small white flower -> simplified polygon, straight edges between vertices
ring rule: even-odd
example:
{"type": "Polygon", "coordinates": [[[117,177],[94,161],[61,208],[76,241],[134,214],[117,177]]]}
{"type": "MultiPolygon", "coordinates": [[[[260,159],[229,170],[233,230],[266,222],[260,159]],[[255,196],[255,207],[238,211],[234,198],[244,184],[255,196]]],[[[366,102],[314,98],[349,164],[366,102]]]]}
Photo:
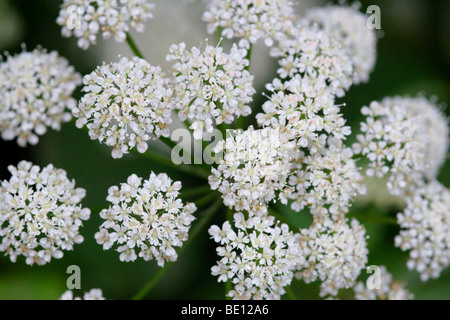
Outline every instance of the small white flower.
{"type": "Polygon", "coordinates": [[[76,87],[81,84],[81,77],[68,62],[65,58],[59,56],[56,51],[48,52],[40,49],[36,49],[31,52],[23,52],[14,56],[7,56],[7,60],[0,63],[0,132],[3,139],[8,140],[17,139],[18,146],[25,147],[29,144],[36,145],[39,140],[38,136],[43,135],[49,128],[60,130],[61,124],[72,120],[71,111],[76,105],[76,100],[72,98],[72,94],[76,87]]]}
{"type": "Polygon", "coordinates": [[[62,36],[69,37],[73,35],[78,38],[78,46],[83,49],[88,49],[90,45],[96,45],[98,33],[102,33],[104,39],[114,36],[115,40],[122,43],[126,38],[126,34],[132,27],[138,32],[144,32],[144,23],[153,16],[152,12],[155,6],[153,3],[147,0],[135,0],[131,1],[125,0],[64,0],[60,10],[59,15],[56,21],[62,28],[62,36]]]}
{"type": "Polygon", "coordinates": [[[109,189],[107,200],[111,203],[110,208],[100,211],[100,217],[105,220],[100,227],[99,231],[95,235],[98,244],[102,244],[105,251],[113,247],[120,253],[120,261],[135,261],[139,256],[146,261],[155,259],[161,268],[167,261],[176,261],[178,257],[174,247],[180,247],[187,238],[191,223],[196,218],[192,215],[196,210],[195,204],[189,203],[184,206],[178,198],[181,183],[172,181],[165,173],[157,175],[152,172],[148,180],[143,180],[133,174],[128,178],[127,183],[122,183],[120,187],[114,186],[109,189]]]}
{"type": "Polygon", "coordinates": [[[172,121],[171,114],[173,107],[171,103],[172,91],[169,87],[169,83],[159,67],[152,66],[146,61],[137,57],[130,59],[122,57],[119,62],[103,65],[90,74],[85,76],[83,80],[84,86],[83,91],[87,93],[82,97],[78,107],[72,111],[77,120],[76,125],[80,128],[84,126],[88,128],[91,139],[96,139],[109,146],[113,147],[112,158],[120,158],[135,146],[140,153],[144,153],[148,147],[147,141],[152,138],[161,136],[168,137],[170,133],[168,126],[172,121]]]}
{"type": "Polygon", "coordinates": [[[73,245],[82,243],[84,239],[79,232],[79,228],[83,225],[82,220],[88,220],[90,216],[90,210],[86,208],[81,208],[80,202],[85,196],[85,190],[81,188],[75,188],[75,182],[68,179],[64,170],[55,168],[51,164],[41,170],[38,166],[26,161],[21,161],[17,167],[9,166],[8,168],[12,175],[11,180],[1,181],[0,192],[0,250],[9,255],[12,262],[16,262],[18,256],[24,256],[28,265],[38,264],[43,265],[50,262],[51,258],[60,259],[63,255],[64,250],[73,250],[73,245]]]}

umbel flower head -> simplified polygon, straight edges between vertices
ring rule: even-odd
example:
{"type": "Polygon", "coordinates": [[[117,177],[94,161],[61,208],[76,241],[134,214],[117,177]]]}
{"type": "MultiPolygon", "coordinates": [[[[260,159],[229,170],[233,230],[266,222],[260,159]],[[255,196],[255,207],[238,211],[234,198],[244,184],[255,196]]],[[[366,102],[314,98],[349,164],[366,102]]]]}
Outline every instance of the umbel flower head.
{"type": "Polygon", "coordinates": [[[70,121],[72,117],[70,112],[76,105],[76,101],[72,98],[72,94],[76,87],[81,84],[81,77],[68,62],[65,58],[59,56],[56,51],[48,52],[41,49],[36,49],[31,52],[24,51],[14,56],[8,55],[6,61],[0,62],[0,132],[3,139],[8,140],[17,139],[18,146],[25,147],[29,144],[36,145],[39,140],[38,136],[44,134],[49,128],[60,130],[62,123],[70,121]]]}
{"type": "Polygon", "coordinates": [[[176,261],[178,257],[174,247],[180,247],[187,238],[191,223],[196,218],[192,215],[196,210],[196,206],[192,203],[183,204],[181,200],[177,198],[181,187],[181,182],[174,182],[164,173],[157,175],[152,172],[148,180],[143,180],[134,174],[129,177],[126,183],[121,183],[120,187],[114,186],[109,188],[107,199],[111,204],[108,209],[100,211],[100,217],[105,220],[100,227],[100,231],[95,234],[96,241],[103,246],[105,251],[114,246],[120,254],[120,260],[128,262],[136,260],[138,256],[146,261],[155,259],[161,268],[167,261],[176,261]]]}
{"type": "Polygon", "coordinates": [[[388,185],[389,191],[394,195],[404,195],[406,190],[414,189],[418,185],[422,185],[424,180],[433,180],[437,175],[440,168],[446,159],[449,142],[448,137],[449,133],[448,120],[433,102],[421,96],[415,98],[395,96],[397,97],[388,97],[379,102],[372,102],[369,107],[363,107],[361,112],[367,118],[361,125],[362,134],[357,136],[358,142],[353,147],[356,154],[360,154],[368,158],[370,162],[367,175],[381,177],[389,174],[388,185]]]}
{"type": "Polygon", "coordinates": [[[152,12],[155,5],[148,0],[64,0],[60,10],[57,22],[62,28],[62,35],[69,38],[73,35],[78,38],[77,46],[83,49],[88,49],[90,45],[95,45],[97,42],[97,37],[100,32],[105,39],[114,36],[115,40],[122,43],[126,38],[126,34],[132,27],[138,32],[144,32],[144,23],[153,16],[152,12]]]}
{"type": "Polygon", "coordinates": [[[397,220],[401,230],[399,234],[395,239],[395,245],[404,251],[409,251],[409,258],[407,265],[410,270],[415,270],[420,273],[421,279],[425,281],[431,278],[438,278],[442,270],[446,268],[450,265],[450,190],[438,182],[434,180],[423,186],[419,187],[406,197],[406,207],[403,212],[397,215],[397,220]]]}
{"type": "Polygon", "coordinates": [[[83,80],[84,86],[83,91],[87,93],[82,97],[78,107],[74,109],[73,114],[77,118],[76,125],[80,128],[86,125],[92,140],[97,139],[102,143],[112,147],[112,158],[120,158],[135,146],[139,152],[144,153],[148,147],[147,141],[153,138],[162,136],[169,137],[169,131],[168,124],[172,122],[171,113],[172,109],[171,98],[172,92],[168,85],[168,81],[162,73],[161,68],[152,66],[146,60],[136,57],[132,58],[122,57],[118,62],[102,65],[90,74],[85,76],[83,80]]]}
{"type": "Polygon", "coordinates": [[[352,219],[350,225],[344,220],[333,221],[329,219],[322,219],[322,221],[316,220],[310,228],[301,230],[301,234],[299,242],[300,250],[305,259],[300,260],[296,268],[296,278],[302,279],[307,283],[313,282],[319,280],[322,282],[320,288],[320,294],[323,298],[328,295],[335,297],[340,289],[350,288],[354,286],[357,278],[368,261],[368,253],[365,229],[356,219],[352,219]]]}
{"type": "Polygon", "coordinates": [[[290,285],[293,278],[293,271],[299,256],[295,233],[291,232],[286,224],[281,224],[265,211],[261,211],[248,218],[242,211],[234,214],[233,225],[226,221],[221,228],[215,225],[210,227],[209,233],[216,243],[220,245],[217,249],[217,253],[221,258],[211,270],[213,275],[219,277],[218,282],[231,280],[233,289],[227,293],[229,297],[240,300],[279,299],[285,292],[284,287],[290,285]]]}
{"type": "Polygon", "coordinates": [[[202,19],[208,23],[208,33],[213,33],[220,28],[222,31],[222,35],[228,39],[235,38],[241,38],[239,46],[249,48],[250,44],[256,43],[259,39],[263,39],[266,46],[272,46],[275,40],[282,34],[286,32],[285,30],[290,28],[295,16],[294,9],[290,0],[212,0],[202,19]]]}
{"type": "Polygon", "coordinates": [[[343,141],[332,136],[321,135],[307,150],[298,152],[296,158],[292,162],[292,167],[288,182],[289,185],[284,192],[284,196],[288,199],[293,200],[291,206],[294,211],[302,211],[305,207],[309,208],[311,213],[315,219],[322,219],[328,217],[334,220],[342,219],[348,211],[355,196],[359,194],[365,194],[366,189],[360,169],[353,158],[353,153],[352,149],[345,146],[343,141]]]}
{"type": "Polygon", "coordinates": [[[83,237],[79,232],[79,228],[83,225],[82,220],[89,220],[91,210],[81,207],[80,202],[85,196],[85,190],[81,188],[75,188],[75,182],[68,179],[65,171],[50,165],[42,169],[38,166],[26,161],[21,161],[17,167],[9,166],[8,168],[12,175],[11,180],[1,181],[0,192],[0,250],[10,256],[11,262],[16,262],[18,256],[24,256],[28,265],[38,264],[43,265],[50,262],[52,258],[58,259],[63,257],[63,250],[73,250],[73,245],[83,242],[83,237]]]}
{"type": "Polygon", "coordinates": [[[270,55],[277,59],[280,67],[277,71],[279,75],[282,79],[291,78],[298,74],[303,78],[309,78],[316,87],[315,82],[323,83],[320,85],[328,87],[331,92],[338,97],[342,97],[352,84],[352,79],[354,71],[350,54],[327,29],[321,29],[316,25],[310,25],[306,20],[300,20],[294,26],[289,33],[283,35],[279,40],[278,44],[271,49],[270,55]]]}
{"type": "Polygon", "coordinates": [[[340,107],[335,104],[335,99],[323,82],[315,82],[308,78],[302,78],[297,74],[291,79],[284,82],[277,78],[270,84],[266,85],[267,90],[273,92],[268,101],[263,104],[263,113],[256,114],[256,119],[259,125],[263,127],[279,128],[282,133],[290,140],[295,141],[299,147],[306,147],[316,141],[322,133],[333,135],[337,138],[342,139],[351,133],[350,127],[345,125],[345,121],[340,111],[340,107]]]}
{"type": "Polygon", "coordinates": [[[88,292],[84,292],[83,298],[78,297],[74,297],[73,293],[71,290],[67,290],[59,299],[60,300],[105,300],[101,289],[92,289],[88,292]]]}
{"type": "Polygon", "coordinates": [[[355,293],[355,298],[358,300],[414,300],[414,295],[405,288],[403,284],[395,280],[391,274],[387,270],[386,266],[380,266],[378,277],[381,283],[375,283],[375,285],[379,285],[379,287],[369,288],[366,283],[358,282],[353,289],[355,293]]]}
{"type": "Polygon", "coordinates": [[[360,4],[350,6],[330,6],[314,8],[307,11],[303,19],[313,25],[319,26],[323,30],[329,34],[338,42],[341,47],[347,51],[353,68],[352,80],[353,84],[358,84],[362,82],[368,82],[370,73],[373,71],[376,61],[377,51],[376,52],[377,38],[375,31],[367,27],[367,15],[359,11],[360,4]]]}
{"type": "Polygon", "coordinates": [[[246,57],[247,51],[233,45],[229,54],[223,52],[223,48],[207,45],[203,51],[195,47],[188,51],[184,43],[172,45],[167,60],[175,62],[172,68],[174,92],[174,103],[179,111],[178,115],[181,121],[188,119],[192,122],[190,128],[194,130],[194,138],[201,139],[204,132],[212,132],[214,125],[225,123],[229,124],[241,116],[247,116],[251,113],[251,109],[248,105],[251,101],[255,90],[253,86],[253,77],[245,68],[250,64],[246,57]]]}
{"type": "Polygon", "coordinates": [[[247,131],[239,132],[235,135],[231,134],[224,141],[220,141],[213,151],[217,153],[223,152],[223,158],[219,162],[217,169],[213,167],[209,180],[212,189],[222,193],[223,201],[226,206],[233,207],[237,210],[245,210],[250,211],[254,208],[266,204],[277,197],[277,192],[285,187],[291,164],[291,155],[294,144],[285,140],[278,129],[268,128],[255,130],[251,126],[247,131]]]}

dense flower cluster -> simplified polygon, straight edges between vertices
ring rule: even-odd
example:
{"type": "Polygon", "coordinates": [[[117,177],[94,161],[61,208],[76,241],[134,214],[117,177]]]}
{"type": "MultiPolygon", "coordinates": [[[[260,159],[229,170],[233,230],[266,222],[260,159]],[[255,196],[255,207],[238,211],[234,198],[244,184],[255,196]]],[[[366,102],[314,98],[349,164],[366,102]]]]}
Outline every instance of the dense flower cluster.
{"type": "Polygon", "coordinates": [[[173,69],[174,103],[179,111],[178,115],[181,121],[188,119],[193,122],[190,128],[194,130],[194,138],[201,139],[204,132],[211,132],[215,126],[224,123],[231,124],[235,118],[242,116],[248,116],[251,112],[249,105],[255,92],[253,85],[253,77],[246,69],[249,63],[246,50],[233,45],[229,54],[224,53],[222,47],[215,47],[207,45],[203,51],[195,47],[187,51],[185,44],[172,45],[167,60],[174,61],[173,69]]]}
{"type": "Polygon", "coordinates": [[[397,220],[401,229],[399,234],[395,239],[395,245],[405,251],[409,250],[409,258],[407,265],[409,269],[414,269],[419,272],[423,281],[433,278],[438,278],[442,270],[450,265],[450,190],[435,180],[425,185],[418,188],[409,196],[406,197],[406,207],[404,211],[398,214],[397,220]]]}
{"type": "Polygon", "coordinates": [[[388,97],[379,102],[372,102],[369,107],[363,107],[362,112],[366,119],[361,125],[362,134],[357,136],[358,142],[354,146],[355,153],[360,154],[368,158],[370,162],[367,174],[373,176],[382,177],[389,173],[388,188],[393,195],[404,195],[406,190],[413,190],[417,186],[423,184],[424,179],[434,179],[447,156],[449,131],[447,119],[438,108],[431,102],[423,97],[410,98],[397,96],[398,97],[388,97]]]}
{"type": "Polygon", "coordinates": [[[63,257],[63,250],[73,250],[73,245],[83,242],[83,236],[78,232],[83,223],[82,220],[88,220],[90,216],[90,210],[86,208],[81,208],[80,202],[85,196],[85,190],[81,188],[75,188],[75,183],[67,178],[65,171],[50,165],[42,169],[38,166],[26,161],[21,161],[17,167],[9,166],[8,168],[12,175],[10,180],[1,181],[0,192],[0,251],[5,252],[10,258],[12,262],[16,262],[18,256],[24,256],[28,265],[38,264],[43,265],[50,262],[51,258],[59,259],[63,257]]]}
{"type": "Polygon", "coordinates": [[[234,214],[233,225],[226,221],[221,228],[215,225],[210,227],[209,233],[216,243],[221,244],[216,250],[221,259],[212,269],[212,275],[218,276],[218,281],[231,281],[233,289],[226,295],[234,299],[279,299],[285,292],[284,287],[290,285],[293,277],[293,271],[299,257],[295,234],[289,230],[288,226],[275,221],[274,217],[268,215],[266,211],[262,211],[250,217],[240,212],[234,214]]]}
{"type": "Polygon", "coordinates": [[[280,66],[278,73],[281,78],[291,78],[298,74],[305,78],[311,79],[312,83],[323,82],[332,93],[340,97],[344,95],[345,91],[349,89],[352,84],[353,68],[350,57],[346,49],[339,44],[338,40],[331,35],[327,30],[323,30],[315,25],[309,25],[303,21],[299,21],[291,34],[287,34],[279,40],[279,44],[271,49],[271,56],[277,59],[280,66]]]}
{"type": "Polygon", "coordinates": [[[358,276],[367,263],[368,257],[365,228],[356,220],[352,218],[350,227],[345,220],[333,221],[325,218],[323,221],[314,223],[310,228],[301,230],[301,234],[299,242],[300,250],[305,258],[302,262],[299,260],[296,269],[296,278],[301,278],[307,283],[319,280],[322,282],[320,288],[320,295],[323,297],[328,295],[333,296],[337,295],[339,289],[349,288],[353,287],[358,276]]]}
{"type": "Polygon", "coordinates": [[[152,12],[154,8],[154,4],[148,0],[64,0],[60,10],[57,22],[62,28],[62,35],[69,38],[73,35],[78,38],[78,47],[85,49],[97,43],[97,36],[100,32],[106,40],[113,35],[117,42],[123,42],[126,38],[126,33],[130,31],[130,28],[134,28],[138,32],[144,32],[144,23],[153,16],[152,12]]]}
{"type": "Polygon", "coordinates": [[[23,52],[14,56],[8,56],[6,61],[0,62],[0,132],[3,139],[8,140],[17,139],[17,143],[22,147],[26,147],[28,143],[34,145],[39,141],[38,135],[43,135],[49,128],[60,130],[62,123],[72,120],[70,110],[76,106],[76,101],[72,98],[72,94],[76,87],[81,84],[81,77],[68,62],[65,58],[59,56],[56,51],[48,52],[40,49],[36,49],[31,52],[23,52]]]}
{"type": "Polygon", "coordinates": [[[376,52],[377,40],[376,33],[367,26],[367,15],[359,11],[359,5],[353,6],[330,6],[314,8],[308,10],[303,18],[312,25],[316,24],[323,30],[332,36],[346,52],[350,59],[353,71],[352,78],[353,84],[358,84],[362,82],[368,82],[370,73],[373,71],[376,61],[377,50],[376,52]]]}
{"type": "Polygon", "coordinates": [[[105,220],[100,227],[100,231],[95,234],[96,241],[103,246],[105,251],[115,246],[120,255],[120,261],[135,261],[138,256],[146,261],[155,259],[160,267],[168,261],[176,261],[178,257],[174,247],[180,247],[187,238],[191,223],[196,218],[192,215],[196,210],[196,206],[192,203],[183,204],[178,198],[181,182],[174,182],[165,174],[156,175],[152,172],[148,180],[143,180],[133,174],[128,179],[126,183],[121,183],[120,188],[116,186],[109,188],[107,199],[111,204],[108,209],[104,209],[100,213],[101,218],[105,220]]]}
{"type": "Polygon", "coordinates": [[[405,288],[403,284],[393,279],[392,275],[388,272],[385,266],[380,266],[379,274],[373,276],[379,277],[379,283],[372,283],[375,285],[380,287],[368,288],[367,284],[362,282],[358,282],[354,287],[355,297],[358,300],[413,300],[415,296],[405,288]]]}
{"type": "Polygon", "coordinates": [[[245,210],[250,211],[255,207],[263,205],[276,198],[277,192],[285,187],[291,164],[290,159],[294,143],[285,142],[279,130],[270,128],[255,130],[251,126],[248,130],[229,136],[224,140],[219,142],[213,151],[217,153],[224,152],[217,168],[212,168],[212,173],[209,178],[209,182],[213,190],[218,190],[222,193],[224,204],[237,210],[245,210]]]}
{"type": "Polygon", "coordinates": [[[322,135],[309,150],[308,154],[300,151],[297,157],[292,163],[292,173],[289,177],[289,187],[285,191],[285,197],[294,201],[291,206],[293,210],[300,211],[307,207],[315,218],[331,217],[335,220],[343,218],[348,211],[354,197],[358,194],[363,194],[367,191],[363,181],[363,177],[353,157],[352,149],[345,147],[342,140],[322,135]]]}
{"type": "Polygon", "coordinates": [[[256,114],[256,120],[260,126],[265,127],[279,128],[281,132],[285,135],[287,139],[296,141],[300,147],[306,147],[317,141],[321,132],[343,139],[351,133],[350,127],[345,126],[345,120],[340,112],[340,108],[334,102],[334,97],[323,83],[315,83],[307,78],[302,78],[297,74],[293,79],[283,82],[279,79],[275,79],[272,83],[266,86],[268,90],[272,92],[269,100],[263,104],[263,113],[256,114]]]}
{"type": "Polygon", "coordinates": [[[173,107],[171,101],[172,91],[169,85],[169,81],[158,66],[152,66],[146,61],[137,57],[130,59],[123,56],[120,61],[98,67],[94,72],[85,76],[83,80],[84,86],[83,90],[86,94],[82,98],[77,108],[73,109],[73,114],[77,118],[76,125],[80,128],[86,125],[92,140],[97,139],[102,143],[113,147],[112,156],[119,159],[131,149],[136,146],[137,150],[142,153],[146,151],[148,147],[147,141],[151,139],[153,135],[157,137],[163,136],[168,138],[169,134],[168,124],[172,121],[171,114],[173,107]]]}
{"type": "Polygon", "coordinates": [[[272,46],[275,40],[288,30],[290,29],[295,18],[294,9],[290,0],[212,0],[207,10],[203,16],[203,20],[208,23],[208,33],[213,33],[217,30],[221,30],[223,36],[229,39],[234,38],[241,38],[239,46],[249,48],[250,44],[256,43],[259,39],[263,39],[266,46],[272,46]]]}
{"type": "Polygon", "coordinates": [[[71,290],[67,290],[59,299],[60,300],[105,300],[104,296],[103,298],[103,293],[101,289],[92,289],[88,292],[84,292],[83,298],[78,297],[74,297],[73,293],[71,290]]]}

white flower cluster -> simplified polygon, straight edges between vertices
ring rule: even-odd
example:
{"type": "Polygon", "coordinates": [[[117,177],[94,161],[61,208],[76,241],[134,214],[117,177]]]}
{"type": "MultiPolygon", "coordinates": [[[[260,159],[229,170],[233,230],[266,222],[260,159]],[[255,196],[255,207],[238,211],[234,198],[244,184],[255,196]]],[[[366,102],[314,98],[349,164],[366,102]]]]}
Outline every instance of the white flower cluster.
{"type": "Polygon", "coordinates": [[[360,282],[357,283],[354,288],[355,296],[356,300],[413,300],[415,296],[405,288],[403,284],[393,279],[392,275],[388,272],[385,266],[380,266],[379,274],[378,274],[380,282],[376,284],[380,286],[379,288],[373,288],[369,289],[366,283],[360,282]]]}
{"type": "Polygon", "coordinates": [[[287,139],[296,141],[300,147],[306,147],[317,141],[321,132],[343,139],[351,133],[350,127],[345,126],[345,120],[340,112],[340,108],[334,104],[334,97],[323,83],[315,83],[307,78],[301,78],[299,74],[290,80],[283,82],[277,78],[271,83],[266,86],[272,93],[268,101],[263,104],[263,113],[256,114],[256,120],[260,126],[265,127],[279,128],[287,139]]]}
{"type": "Polygon", "coordinates": [[[363,107],[362,112],[366,119],[361,125],[362,134],[357,136],[358,142],[353,147],[355,153],[360,154],[368,158],[370,162],[367,174],[373,176],[382,177],[389,173],[388,185],[389,191],[394,195],[404,195],[406,191],[422,185],[424,181],[436,178],[439,170],[446,158],[449,143],[448,138],[449,133],[448,122],[440,110],[431,102],[423,97],[412,98],[396,96],[397,97],[388,97],[379,102],[372,102],[369,107],[363,107]]]}
{"type": "Polygon", "coordinates": [[[169,81],[158,66],[152,66],[146,61],[137,57],[130,59],[123,56],[118,62],[102,65],[90,74],[85,76],[83,80],[84,86],[83,90],[86,94],[82,98],[77,108],[72,111],[77,120],[76,124],[78,128],[87,126],[91,139],[97,139],[102,143],[112,147],[112,158],[120,158],[135,146],[139,152],[144,153],[148,147],[147,141],[151,139],[152,135],[168,137],[169,133],[168,124],[172,122],[171,114],[173,107],[171,101],[172,91],[169,85],[169,81]]]}
{"type": "Polygon", "coordinates": [[[290,0],[212,0],[207,10],[203,16],[203,20],[209,23],[207,29],[208,33],[213,33],[217,30],[221,30],[223,36],[229,39],[234,38],[241,38],[239,46],[249,48],[250,45],[255,43],[262,38],[267,46],[272,46],[275,40],[292,27],[292,23],[295,18],[294,9],[290,0]]]}
{"type": "Polygon", "coordinates": [[[231,124],[235,118],[242,116],[248,116],[251,112],[249,105],[255,92],[253,85],[253,77],[245,68],[250,64],[246,57],[248,51],[233,45],[229,54],[223,52],[223,48],[207,45],[203,51],[195,47],[190,50],[186,50],[185,43],[171,45],[167,61],[175,61],[173,68],[174,103],[179,111],[178,115],[181,121],[188,119],[193,122],[190,128],[194,130],[194,138],[201,139],[204,132],[213,132],[213,123],[217,125],[223,123],[231,124]]]}
{"type": "Polygon", "coordinates": [[[369,81],[369,76],[375,67],[377,53],[376,49],[377,43],[377,37],[374,31],[367,27],[367,15],[359,11],[359,5],[351,6],[329,6],[309,9],[303,18],[311,24],[317,24],[323,30],[332,35],[333,38],[337,40],[341,47],[347,51],[351,61],[353,71],[352,80],[353,84],[357,84],[369,81]]]}
{"type": "Polygon", "coordinates": [[[51,258],[59,259],[63,257],[63,250],[73,250],[73,245],[83,243],[83,237],[79,232],[79,228],[83,225],[82,220],[88,220],[90,216],[90,210],[86,208],[81,208],[80,202],[85,196],[85,190],[81,188],[75,188],[75,183],[67,178],[65,171],[49,165],[42,169],[38,166],[26,161],[21,161],[17,167],[9,166],[8,169],[12,175],[9,181],[5,180],[1,182],[0,191],[0,250],[10,256],[11,262],[16,262],[18,256],[23,255],[26,259],[26,264],[31,265],[36,264],[43,265],[50,262],[51,258]]]}
{"type": "Polygon", "coordinates": [[[446,268],[450,265],[450,190],[436,181],[432,181],[426,185],[418,188],[411,195],[406,197],[406,207],[404,211],[398,214],[397,219],[401,229],[399,234],[395,239],[395,245],[405,251],[410,250],[407,265],[410,270],[414,269],[419,272],[423,281],[433,278],[438,278],[442,270],[446,268]]]}
{"type": "Polygon", "coordinates": [[[368,249],[367,249],[365,228],[356,220],[352,218],[350,227],[345,220],[333,221],[325,218],[322,222],[316,222],[308,229],[301,230],[300,242],[300,251],[305,258],[304,260],[299,262],[296,268],[296,278],[302,279],[307,283],[313,282],[319,280],[322,282],[320,288],[320,294],[323,298],[328,295],[333,296],[337,295],[339,289],[350,288],[354,286],[355,282],[361,271],[365,266],[368,260],[368,249]]]}
{"type": "Polygon", "coordinates": [[[294,145],[284,140],[278,129],[267,128],[255,130],[251,126],[248,130],[237,133],[234,137],[231,133],[226,139],[217,144],[213,151],[218,153],[223,151],[224,155],[217,168],[212,168],[212,173],[209,177],[209,182],[213,190],[219,190],[222,194],[224,204],[237,210],[252,210],[256,207],[265,205],[270,201],[276,198],[278,192],[285,187],[291,164],[290,159],[294,145]]]}
{"type": "Polygon", "coordinates": [[[31,52],[23,52],[14,56],[8,56],[6,61],[0,62],[0,132],[3,139],[8,140],[16,139],[19,146],[26,147],[28,143],[34,145],[39,141],[38,135],[43,135],[49,128],[60,130],[62,123],[72,120],[70,110],[76,106],[76,101],[71,96],[76,87],[81,84],[81,77],[68,62],[65,58],[59,56],[56,51],[48,52],[40,49],[36,49],[31,52]]]}
{"type": "Polygon", "coordinates": [[[192,215],[196,210],[196,206],[192,203],[183,204],[177,197],[181,188],[181,182],[174,182],[164,173],[157,175],[152,172],[148,180],[143,180],[134,174],[129,177],[126,183],[121,183],[120,187],[114,186],[109,188],[107,199],[111,204],[109,208],[100,211],[100,217],[105,220],[100,227],[99,231],[94,235],[98,243],[102,245],[105,251],[116,245],[121,260],[127,262],[136,260],[138,256],[147,261],[155,259],[161,268],[167,261],[176,261],[178,257],[174,247],[180,247],[187,238],[191,223],[196,218],[192,215]]]}
{"type": "Polygon", "coordinates": [[[272,48],[270,53],[272,57],[277,58],[280,67],[277,71],[281,78],[291,78],[298,74],[303,78],[309,78],[313,82],[323,82],[325,86],[337,96],[342,97],[352,84],[353,68],[350,57],[346,49],[339,44],[338,40],[334,37],[326,30],[322,30],[316,25],[310,25],[300,20],[292,30],[292,34],[287,34],[279,40],[278,45],[272,48]]]}
{"type": "Polygon", "coordinates": [[[97,34],[102,33],[104,39],[114,36],[115,40],[122,43],[126,38],[126,33],[130,31],[130,27],[134,28],[137,32],[144,32],[144,23],[153,16],[152,12],[155,5],[148,0],[64,0],[60,10],[57,22],[62,28],[62,35],[69,38],[73,35],[78,38],[77,46],[84,50],[88,49],[92,45],[97,44],[97,34]]]}
{"type": "Polygon", "coordinates": [[[216,250],[221,259],[212,269],[212,275],[218,276],[218,281],[231,281],[233,289],[226,295],[237,300],[261,299],[279,299],[285,292],[284,287],[290,285],[293,277],[293,271],[298,259],[298,247],[295,234],[290,231],[287,225],[276,222],[274,218],[263,211],[249,217],[240,212],[234,214],[233,226],[227,220],[221,228],[215,225],[210,227],[209,232],[214,241],[220,245],[216,250]]]}
{"type": "Polygon", "coordinates": [[[84,292],[83,298],[78,297],[74,297],[74,295],[72,291],[71,290],[67,290],[59,299],[60,300],[105,300],[104,296],[103,298],[103,293],[101,289],[92,289],[88,292],[84,292]]]}
{"type": "Polygon", "coordinates": [[[331,136],[322,135],[309,150],[309,154],[300,151],[296,160],[292,161],[293,165],[292,172],[289,178],[289,186],[292,187],[286,189],[284,197],[293,200],[291,205],[292,209],[299,212],[307,206],[315,219],[320,219],[326,217],[330,217],[334,220],[342,219],[348,211],[354,197],[358,194],[365,194],[366,190],[362,176],[353,157],[352,149],[345,147],[342,140],[337,139],[331,136]]]}
{"type": "Polygon", "coordinates": [[[280,66],[278,72],[281,78],[291,78],[297,74],[319,81],[325,82],[336,96],[342,97],[352,84],[358,84],[362,82],[367,82],[375,64],[376,58],[376,45],[377,41],[375,32],[366,26],[367,17],[355,7],[337,6],[329,6],[325,8],[315,8],[310,10],[286,33],[278,39],[279,43],[271,51],[271,55],[277,58],[280,66]]]}

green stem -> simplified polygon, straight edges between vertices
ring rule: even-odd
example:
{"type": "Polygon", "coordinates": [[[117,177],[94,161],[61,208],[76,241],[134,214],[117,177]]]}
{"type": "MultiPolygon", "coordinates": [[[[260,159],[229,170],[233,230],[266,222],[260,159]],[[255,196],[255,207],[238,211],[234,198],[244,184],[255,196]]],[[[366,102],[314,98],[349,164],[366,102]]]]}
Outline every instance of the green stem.
{"type": "Polygon", "coordinates": [[[389,225],[398,226],[398,221],[394,218],[383,216],[378,216],[374,215],[357,213],[353,212],[350,212],[347,216],[352,217],[358,220],[363,222],[364,221],[377,223],[389,225]]]}
{"type": "Polygon", "coordinates": [[[290,286],[288,286],[285,288],[287,293],[290,300],[298,300],[293,290],[290,286]]]}
{"type": "MultiPolygon", "coordinates": [[[[178,256],[180,256],[182,252],[184,252],[189,245],[208,224],[213,215],[220,209],[222,201],[219,198],[208,210],[204,211],[202,218],[196,225],[193,229],[188,240],[184,244],[178,251],[178,256]]],[[[151,290],[158,282],[161,278],[167,271],[174,262],[167,262],[164,267],[159,270],[132,298],[132,300],[142,300],[151,290]]]]}
{"type": "Polygon", "coordinates": [[[190,175],[198,177],[202,179],[207,179],[209,175],[207,171],[200,168],[189,165],[182,164],[178,165],[174,163],[171,159],[161,155],[152,152],[148,150],[144,153],[139,152],[134,148],[130,150],[133,154],[144,157],[151,161],[165,166],[190,175]]]}
{"type": "Polygon", "coordinates": [[[188,198],[195,197],[199,195],[203,195],[208,192],[211,191],[211,187],[208,185],[203,185],[201,186],[192,188],[182,192],[181,195],[184,198],[188,198]]]}
{"type": "Polygon", "coordinates": [[[288,220],[288,219],[281,214],[276,211],[272,208],[269,207],[268,210],[269,214],[273,215],[274,217],[282,223],[284,223],[288,225],[291,230],[297,230],[300,228],[296,226],[289,221],[288,220]]]}
{"type": "Polygon", "coordinates": [[[144,59],[144,57],[143,55],[128,32],[126,34],[126,40],[130,48],[134,54],[138,57],[142,59],[144,59]]]}
{"type": "Polygon", "coordinates": [[[216,34],[216,42],[217,46],[221,46],[222,44],[222,34],[223,28],[219,26],[217,29],[216,34]]]}
{"type": "Polygon", "coordinates": [[[212,199],[219,198],[220,200],[220,194],[216,191],[210,191],[212,192],[199,199],[193,202],[197,205],[195,206],[199,207],[202,206],[211,202],[210,201],[214,200],[212,199]]]}
{"type": "Polygon", "coordinates": [[[248,66],[245,67],[245,70],[249,71],[251,66],[251,62],[252,54],[253,45],[251,43],[250,46],[248,50],[246,58],[249,62],[248,66]]]}

